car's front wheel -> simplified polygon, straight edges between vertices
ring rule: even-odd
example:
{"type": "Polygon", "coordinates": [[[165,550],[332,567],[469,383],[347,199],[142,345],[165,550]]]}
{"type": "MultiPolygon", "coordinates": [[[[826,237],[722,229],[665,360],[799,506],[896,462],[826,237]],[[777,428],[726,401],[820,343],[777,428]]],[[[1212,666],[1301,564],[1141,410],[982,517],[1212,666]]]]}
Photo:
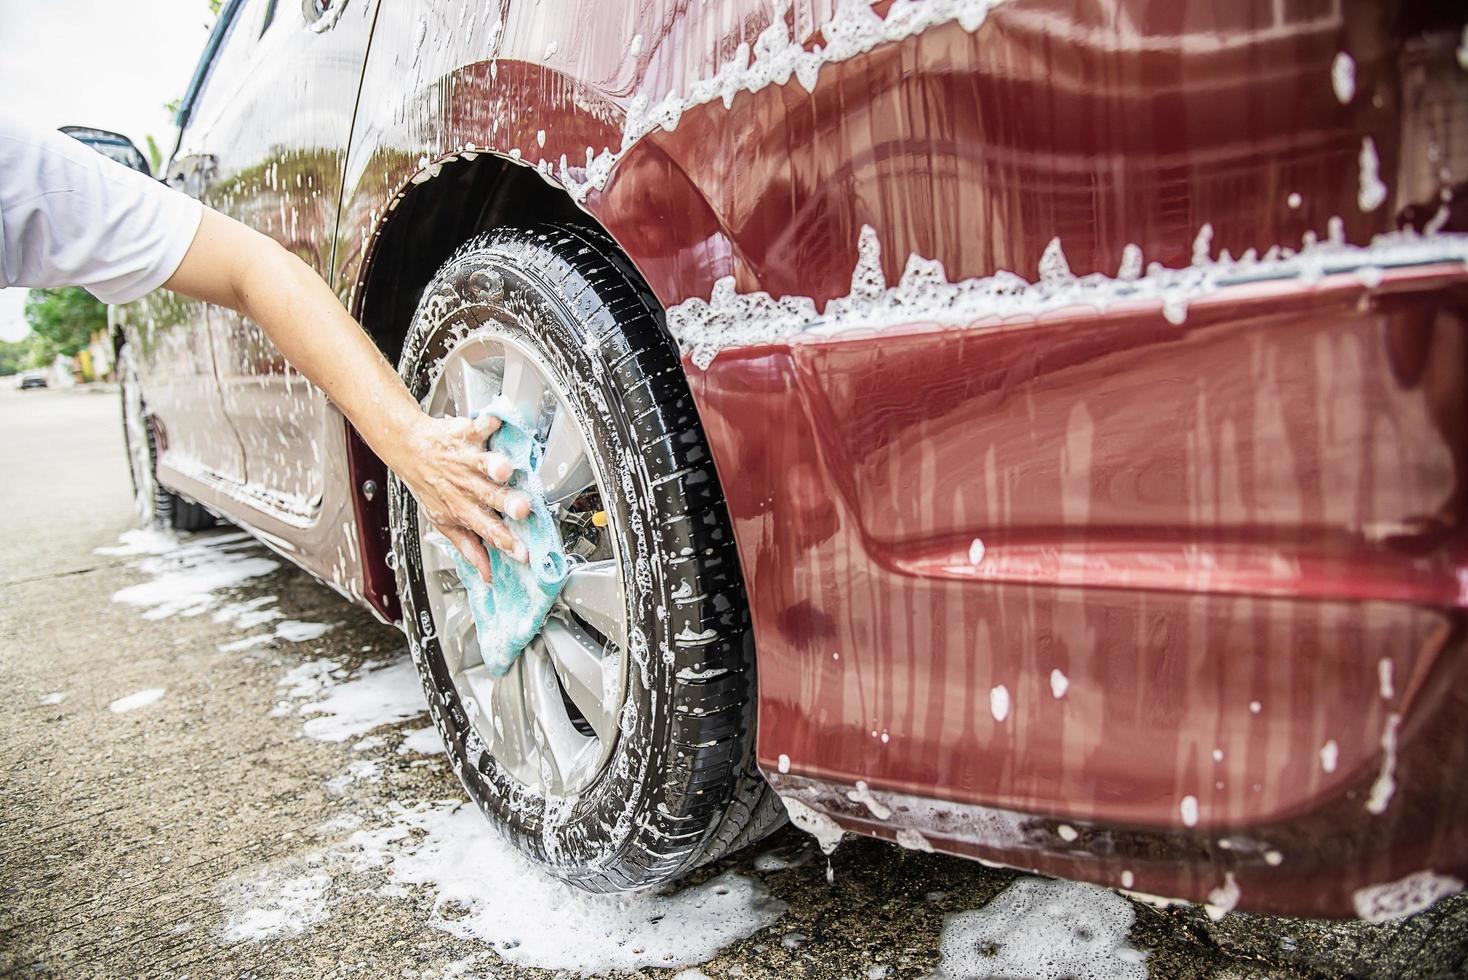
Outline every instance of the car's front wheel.
{"type": "Polygon", "coordinates": [[[531,420],[543,449],[539,473],[573,568],[545,628],[501,679],[493,677],[479,659],[472,616],[452,562],[427,540],[431,528],[406,487],[394,479],[389,503],[405,625],[430,704],[460,778],[480,807],[526,855],[558,876],[593,891],[625,890],[656,884],[777,827],[783,818],[778,802],[753,767],[754,659],[746,605],[728,517],[685,379],[653,296],[609,240],[585,230],[551,226],[528,230],[500,230],[470,242],[443,266],[422,297],[399,364],[405,382],[431,415],[472,415],[503,394],[531,420]]]}

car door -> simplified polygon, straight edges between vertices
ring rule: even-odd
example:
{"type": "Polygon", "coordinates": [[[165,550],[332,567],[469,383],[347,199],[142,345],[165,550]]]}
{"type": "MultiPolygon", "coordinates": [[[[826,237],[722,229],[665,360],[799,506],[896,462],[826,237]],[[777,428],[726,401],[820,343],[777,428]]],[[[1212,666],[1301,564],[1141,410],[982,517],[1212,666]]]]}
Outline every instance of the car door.
{"type": "MultiPolygon", "coordinates": [[[[240,0],[217,66],[191,112],[192,155],[205,202],[276,239],[326,278],[330,273],[343,167],[376,0],[240,0]]],[[[307,528],[318,521],[343,439],[342,421],[320,392],[291,367],[256,324],[234,311],[211,307],[208,317],[223,408],[244,446],[244,480],[240,500],[289,527],[307,528]]]]}

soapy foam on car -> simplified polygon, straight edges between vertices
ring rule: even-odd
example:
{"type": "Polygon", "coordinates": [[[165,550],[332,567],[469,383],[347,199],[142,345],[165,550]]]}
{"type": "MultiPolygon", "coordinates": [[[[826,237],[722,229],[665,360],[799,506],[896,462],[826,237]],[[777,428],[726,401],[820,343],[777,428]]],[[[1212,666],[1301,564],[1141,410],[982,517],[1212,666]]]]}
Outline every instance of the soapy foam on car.
{"type": "MultiPolygon", "coordinates": [[[[1152,263],[1143,276],[1121,280],[1098,274],[1072,276],[1057,243],[1048,250],[1036,283],[1006,270],[986,277],[948,281],[942,262],[911,254],[896,286],[886,284],[876,229],[863,225],[849,294],[831,299],[821,311],[808,296],[773,297],[764,291],[738,293],[732,275],[715,281],[709,300],[693,296],[667,310],[667,325],[685,354],[699,367],[706,368],[720,350],[755,345],[825,339],[853,329],[884,329],[922,323],[977,329],[1012,318],[1030,317],[1069,308],[1105,309],[1120,303],[1157,304],[1171,323],[1184,323],[1188,305],[1230,285],[1294,279],[1311,284],[1330,274],[1468,260],[1468,236],[1455,234],[1422,235],[1408,230],[1378,235],[1363,247],[1339,241],[1308,241],[1298,250],[1274,247],[1260,257],[1251,250],[1239,258],[1207,258],[1212,239],[1201,232],[1195,242],[1195,262],[1179,269],[1152,263]]],[[[1374,145],[1363,145],[1363,206],[1384,200],[1386,191],[1372,171],[1368,182],[1367,165],[1376,158],[1374,145]]]]}

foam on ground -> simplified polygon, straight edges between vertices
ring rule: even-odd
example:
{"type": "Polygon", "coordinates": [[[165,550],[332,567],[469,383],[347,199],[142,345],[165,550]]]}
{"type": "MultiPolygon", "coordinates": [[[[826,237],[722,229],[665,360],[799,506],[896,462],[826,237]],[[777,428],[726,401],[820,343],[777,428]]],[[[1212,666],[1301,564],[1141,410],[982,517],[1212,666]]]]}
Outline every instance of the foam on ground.
{"type": "Polygon", "coordinates": [[[144,607],[143,618],[154,620],[175,616],[196,616],[212,609],[218,602],[217,591],[240,586],[251,579],[270,573],[280,567],[278,562],[262,556],[253,540],[243,532],[231,533],[187,540],[157,538],[157,532],[124,532],[124,548],[136,548],[140,550],[119,553],[147,554],[136,566],[152,579],[119,590],[112,595],[113,601],[144,607]],[[169,540],[174,546],[164,548],[169,540]]]}
{"type": "Polygon", "coordinates": [[[108,706],[110,711],[114,713],[124,713],[154,704],[164,696],[166,689],[161,687],[141,690],[113,701],[108,706]]]}
{"type": "Polygon", "coordinates": [[[531,865],[495,831],[473,805],[454,802],[396,808],[394,824],[384,829],[358,832],[347,843],[357,869],[389,867],[395,882],[430,888],[435,896],[431,924],[452,934],[490,944],[502,959],[514,964],[586,975],[608,971],[683,967],[705,962],[725,946],[776,922],[786,910],[784,904],[769,897],[759,881],[731,872],[672,893],[654,892],[594,896],[548,876],[531,865]]]}
{"type": "Polygon", "coordinates": [[[310,926],[326,919],[329,914],[327,896],[330,880],[325,873],[283,877],[265,876],[236,884],[226,889],[222,897],[227,916],[219,934],[227,942],[257,941],[302,933],[310,926]]]}
{"type": "Polygon", "coordinates": [[[1020,878],[982,908],[948,916],[940,940],[941,961],[933,980],[1118,980],[1146,980],[1145,954],[1129,946],[1127,938],[1135,918],[1134,909],[1124,898],[1110,890],[1083,883],[1027,877],[1020,878]]]}
{"type": "Polygon", "coordinates": [[[364,671],[349,680],[337,681],[333,676],[335,665],[329,665],[323,671],[320,660],[299,668],[282,678],[282,683],[294,683],[294,689],[320,694],[319,699],[302,705],[298,712],[307,717],[302,730],[307,737],[323,741],[338,742],[365,734],[374,729],[416,717],[428,710],[412,661],[405,658],[388,666],[364,671]]]}

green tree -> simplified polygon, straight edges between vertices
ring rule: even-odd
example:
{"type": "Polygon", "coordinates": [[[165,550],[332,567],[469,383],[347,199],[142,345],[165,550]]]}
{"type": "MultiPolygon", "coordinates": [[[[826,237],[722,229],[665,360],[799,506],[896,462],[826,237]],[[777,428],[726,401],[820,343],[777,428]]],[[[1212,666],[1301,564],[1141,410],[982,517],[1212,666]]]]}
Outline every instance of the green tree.
{"type": "Polygon", "coordinates": [[[7,376],[15,374],[30,367],[32,352],[31,335],[18,341],[0,340],[0,376],[7,376]]]}
{"type": "Polygon", "coordinates": [[[56,289],[31,289],[27,295],[24,310],[25,317],[39,341],[58,354],[74,356],[87,346],[93,332],[107,328],[106,307],[82,288],[74,287],[56,289]]]}

